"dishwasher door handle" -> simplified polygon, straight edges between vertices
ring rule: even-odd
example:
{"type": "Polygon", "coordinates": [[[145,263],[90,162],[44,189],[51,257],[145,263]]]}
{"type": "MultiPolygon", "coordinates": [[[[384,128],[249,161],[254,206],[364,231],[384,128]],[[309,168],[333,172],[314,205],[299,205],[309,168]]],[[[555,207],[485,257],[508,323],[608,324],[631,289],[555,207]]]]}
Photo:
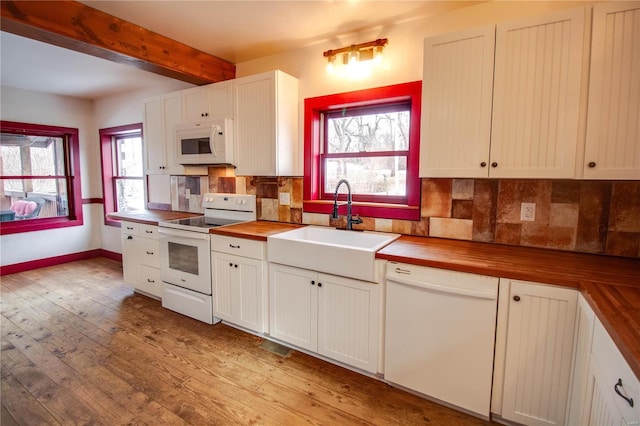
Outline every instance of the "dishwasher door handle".
{"type": "Polygon", "coordinates": [[[497,298],[497,294],[494,292],[459,288],[419,281],[397,276],[391,276],[387,275],[387,281],[415,287],[439,292],[483,299],[488,299],[493,300],[497,298]]]}

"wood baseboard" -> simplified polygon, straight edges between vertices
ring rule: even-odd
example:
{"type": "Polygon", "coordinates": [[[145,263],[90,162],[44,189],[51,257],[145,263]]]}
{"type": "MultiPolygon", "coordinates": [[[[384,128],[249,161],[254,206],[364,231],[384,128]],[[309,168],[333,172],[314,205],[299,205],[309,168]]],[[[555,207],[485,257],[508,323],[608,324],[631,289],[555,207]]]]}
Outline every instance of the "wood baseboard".
{"type": "Polygon", "coordinates": [[[87,251],[69,254],[24,262],[8,265],[0,266],[0,276],[12,274],[41,268],[51,266],[87,259],[98,257],[103,257],[117,261],[122,262],[122,254],[102,249],[95,249],[87,251]]]}

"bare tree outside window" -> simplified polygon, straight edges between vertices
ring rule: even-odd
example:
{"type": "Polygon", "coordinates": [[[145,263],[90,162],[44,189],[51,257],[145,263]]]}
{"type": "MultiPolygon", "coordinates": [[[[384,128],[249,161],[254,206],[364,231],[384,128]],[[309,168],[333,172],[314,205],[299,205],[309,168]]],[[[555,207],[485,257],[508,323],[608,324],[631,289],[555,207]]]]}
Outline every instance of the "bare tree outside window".
{"type": "Polygon", "coordinates": [[[409,150],[410,108],[408,104],[395,104],[388,106],[379,106],[326,113],[325,138],[323,158],[324,174],[324,193],[332,193],[339,179],[349,179],[354,195],[364,197],[374,197],[380,201],[387,197],[401,198],[407,196],[407,161],[409,150]]]}

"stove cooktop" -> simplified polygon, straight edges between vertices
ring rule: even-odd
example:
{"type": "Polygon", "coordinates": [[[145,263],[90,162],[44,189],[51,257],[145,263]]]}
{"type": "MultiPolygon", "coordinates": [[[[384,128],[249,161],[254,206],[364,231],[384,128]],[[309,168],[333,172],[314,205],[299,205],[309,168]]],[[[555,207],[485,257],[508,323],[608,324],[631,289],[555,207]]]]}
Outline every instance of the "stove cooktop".
{"type": "Polygon", "coordinates": [[[242,222],[240,220],[209,217],[205,216],[190,217],[192,218],[178,219],[159,223],[159,226],[169,228],[180,229],[201,232],[207,232],[210,228],[242,222]]]}

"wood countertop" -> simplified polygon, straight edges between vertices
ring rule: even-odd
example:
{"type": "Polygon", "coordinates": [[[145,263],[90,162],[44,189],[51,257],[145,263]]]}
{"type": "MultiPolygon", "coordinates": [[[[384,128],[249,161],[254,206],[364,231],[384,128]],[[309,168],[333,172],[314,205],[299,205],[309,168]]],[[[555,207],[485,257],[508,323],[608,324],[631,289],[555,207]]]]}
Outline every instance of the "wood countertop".
{"type": "Polygon", "coordinates": [[[202,213],[193,213],[172,211],[154,210],[137,210],[133,211],[112,213],[108,214],[109,219],[121,220],[151,225],[158,225],[159,222],[198,216],[202,216],[202,213]]]}
{"type": "Polygon", "coordinates": [[[636,376],[640,379],[640,259],[624,258],[523,247],[465,241],[409,236],[402,236],[376,253],[376,258],[438,268],[576,288],[580,290],[616,344],[636,376]]]}
{"type": "Polygon", "coordinates": [[[306,226],[297,224],[279,222],[259,221],[254,221],[217,227],[210,230],[210,234],[215,234],[233,237],[237,237],[261,241],[267,241],[268,236],[306,226]]]}

